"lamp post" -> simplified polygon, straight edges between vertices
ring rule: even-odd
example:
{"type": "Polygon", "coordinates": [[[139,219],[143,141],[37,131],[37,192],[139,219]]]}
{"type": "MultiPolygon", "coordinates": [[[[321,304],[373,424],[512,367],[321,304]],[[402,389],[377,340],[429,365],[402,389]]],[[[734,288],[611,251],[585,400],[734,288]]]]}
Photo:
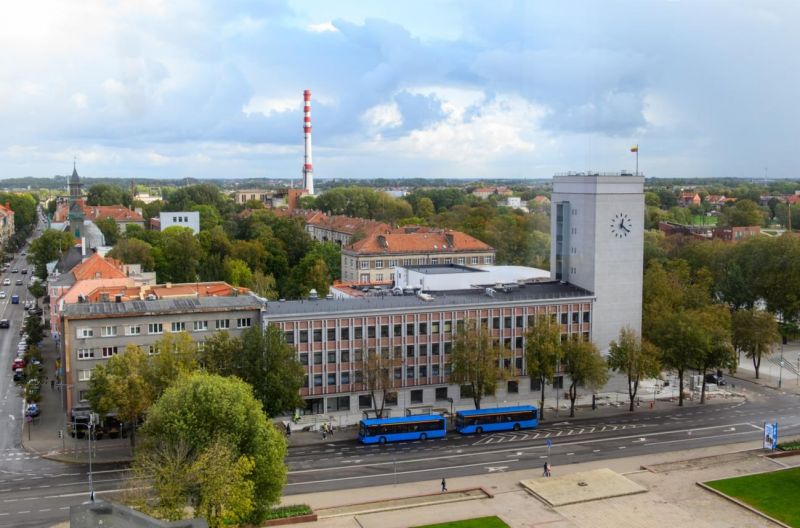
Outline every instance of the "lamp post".
{"type": "Polygon", "coordinates": [[[82,426],[87,428],[87,436],[89,447],[89,477],[90,497],[90,501],[94,503],[95,493],[93,483],[93,471],[92,467],[93,455],[93,449],[92,442],[99,417],[96,413],[90,413],[90,418],[89,423],[69,422],[76,431],[78,427],[82,426]]]}
{"type": "Polygon", "coordinates": [[[784,350],[783,343],[783,339],[781,339],[781,351],[779,374],[779,379],[778,388],[780,389],[782,386],[782,372],[784,364],[784,358],[783,354],[784,350]]]}

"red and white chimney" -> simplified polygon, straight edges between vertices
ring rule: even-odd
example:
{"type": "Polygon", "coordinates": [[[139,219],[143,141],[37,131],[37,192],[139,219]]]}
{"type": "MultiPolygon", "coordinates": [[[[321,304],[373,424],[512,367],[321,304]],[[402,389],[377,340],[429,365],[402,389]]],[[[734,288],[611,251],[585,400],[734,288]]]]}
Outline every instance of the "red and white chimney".
{"type": "Polygon", "coordinates": [[[311,135],[312,131],[311,120],[311,90],[305,90],[303,94],[304,98],[304,142],[305,150],[303,170],[303,187],[309,195],[313,195],[314,191],[313,172],[311,135]]]}

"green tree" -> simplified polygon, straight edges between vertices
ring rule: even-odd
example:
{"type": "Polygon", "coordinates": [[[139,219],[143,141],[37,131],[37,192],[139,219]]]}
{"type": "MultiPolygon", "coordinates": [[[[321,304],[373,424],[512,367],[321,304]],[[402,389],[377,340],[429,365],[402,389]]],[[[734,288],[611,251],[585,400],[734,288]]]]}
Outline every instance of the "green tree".
{"type": "Polygon", "coordinates": [[[376,418],[383,418],[384,416],[387,395],[392,386],[392,364],[388,354],[388,349],[373,349],[371,348],[362,356],[363,360],[361,367],[361,373],[365,390],[369,391],[374,413],[376,418]],[[380,394],[380,398],[376,397],[380,394]]]}
{"type": "Polygon", "coordinates": [[[270,274],[265,274],[260,271],[253,272],[252,285],[253,291],[258,295],[269,300],[277,300],[279,297],[277,285],[274,277],[270,274]]]}
{"type": "Polygon", "coordinates": [[[202,351],[199,354],[199,361],[201,365],[207,372],[223,376],[230,376],[235,375],[238,371],[238,354],[241,347],[241,340],[234,338],[225,330],[216,332],[206,341],[202,351]]]}
{"type": "Polygon", "coordinates": [[[569,376],[571,381],[568,390],[570,402],[570,418],[575,416],[575,402],[577,398],[579,386],[585,386],[591,389],[595,390],[605,384],[608,379],[608,370],[606,362],[593,343],[574,338],[567,340],[564,344],[564,359],[565,373],[569,376]]]}
{"type": "Polygon", "coordinates": [[[479,325],[472,321],[465,321],[463,327],[459,328],[454,338],[451,359],[451,381],[468,386],[476,409],[479,409],[483,396],[495,394],[496,383],[504,377],[503,367],[505,356],[504,350],[500,344],[495,343],[486,325],[479,325]]]}
{"type": "Polygon", "coordinates": [[[248,288],[252,287],[253,281],[253,275],[251,270],[243,260],[226,257],[223,262],[223,268],[225,275],[225,280],[233,286],[239,286],[248,288]]]}
{"type": "Polygon", "coordinates": [[[159,282],[174,282],[179,283],[196,282],[198,275],[199,264],[205,255],[197,239],[189,228],[173,226],[161,232],[164,240],[163,248],[164,262],[162,269],[157,269],[159,282]]]}
{"type": "Polygon", "coordinates": [[[625,327],[621,330],[618,341],[611,341],[609,349],[609,354],[607,359],[608,367],[615,371],[626,375],[629,395],[629,411],[634,412],[634,405],[640,382],[643,378],[655,378],[659,376],[661,371],[660,352],[657,347],[645,340],[640,339],[632,328],[625,327]]]}
{"type": "Polygon", "coordinates": [[[773,314],[769,312],[755,309],[744,309],[733,312],[732,321],[732,344],[735,350],[745,353],[746,357],[753,361],[756,379],[759,379],[759,371],[762,358],[772,354],[774,345],[779,342],[780,336],[777,323],[773,314]]]}
{"type": "Polygon", "coordinates": [[[47,294],[47,290],[41,281],[36,281],[28,287],[28,292],[34,297],[36,308],[38,305],[39,299],[43,297],[47,294]]]}
{"type": "Polygon", "coordinates": [[[526,335],[525,346],[527,372],[530,377],[538,381],[541,390],[540,407],[540,420],[544,420],[545,387],[553,380],[556,372],[556,366],[562,355],[561,326],[545,313],[536,317],[535,324],[529,327],[526,335]]]}
{"type": "Polygon", "coordinates": [[[105,240],[105,244],[109,246],[115,245],[120,237],[119,227],[116,221],[111,217],[108,217],[100,219],[94,221],[95,225],[99,228],[103,235],[105,240]]]}
{"type": "Polygon", "coordinates": [[[222,218],[218,210],[214,206],[206,204],[194,205],[190,210],[195,211],[200,213],[200,232],[209,230],[221,224],[222,218]]]}
{"type": "Polygon", "coordinates": [[[708,370],[725,368],[735,371],[737,364],[737,357],[731,341],[731,313],[724,305],[714,304],[706,307],[697,315],[707,338],[704,348],[700,350],[697,367],[701,374],[702,383],[701,390],[701,404],[705,403],[706,386],[705,377],[708,370]]]}
{"type": "Polygon", "coordinates": [[[180,377],[190,374],[199,368],[197,345],[186,331],[177,333],[167,333],[158,341],[154,344],[155,353],[147,357],[144,373],[145,381],[151,392],[148,400],[152,402],[156,401],[173,382],[180,377]]]}
{"type": "Polygon", "coordinates": [[[193,467],[194,457],[187,441],[167,441],[152,445],[149,449],[140,449],[136,452],[132,468],[135,479],[130,483],[135,487],[141,488],[146,486],[152,489],[152,494],[137,495],[131,506],[161,519],[176,521],[182,519],[194,485],[193,467]]]}
{"type": "Polygon", "coordinates": [[[136,427],[139,420],[152,404],[151,396],[153,392],[147,381],[148,357],[140,348],[130,343],[124,353],[111,357],[106,365],[100,365],[95,368],[89,386],[90,405],[95,412],[107,411],[109,401],[113,402],[113,406],[117,413],[118,418],[130,426],[130,443],[132,451],[136,446],[136,427]]]}
{"type": "Polygon", "coordinates": [[[42,235],[32,241],[29,248],[27,258],[28,262],[35,266],[35,274],[43,280],[47,278],[46,264],[58,259],[74,245],[76,239],[69,233],[63,232],[51,229],[46,229],[42,235]]]}
{"type": "Polygon", "coordinates": [[[86,201],[87,205],[96,206],[118,205],[120,204],[130,208],[132,201],[132,197],[128,191],[120,187],[103,183],[99,183],[88,186],[86,201]]]}
{"type": "Polygon", "coordinates": [[[196,489],[195,510],[208,522],[209,528],[216,528],[243,523],[251,516],[255,502],[255,483],[249,478],[255,468],[255,462],[252,456],[236,454],[237,449],[232,446],[229,441],[217,440],[210,445],[200,454],[192,465],[191,472],[196,489]]]}
{"type": "Polygon", "coordinates": [[[684,375],[687,369],[698,364],[704,350],[708,348],[709,338],[704,332],[704,328],[696,314],[693,310],[683,310],[665,315],[653,336],[654,341],[662,351],[662,363],[667,368],[673,370],[677,373],[679,384],[679,406],[683,406],[684,396],[684,375]]]}
{"type": "Polygon", "coordinates": [[[756,226],[760,226],[764,225],[767,215],[763,209],[757,204],[750,200],[745,199],[736,201],[732,206],[726,206],[722,208],[720,218],[720,225],[727,227],[756,226]]]}
{"type": "Polygon", "coordinates": [[[330,272],[324,259],[315,255],[311,254],[303,258],[299,263],[292,271],[287,292],[289,297],[296,298],[303,298],[307,297],[311,289],[315,289],[318,295],[323,298],[328,294],[331,281],[330,272]]]}
{"type": "Polygon", "coordinates": [[[155,264],[152,246],[145,241],[134,238],[123,238],[118,240],[112,249],[108,254],[109,257],[117,259],[126,264],[140,264],[143,271],[153,271],[155,268],[155,264]]]}
{"type": "Polygon", "coordinates": [[[429,197],[423,196],[418,199],[416,204],[415,211],[416,215],[422,218],[428,218],[434,215],[435,211],[435,207],[433,202],[429,197]]]}
{"type": "Polygon", "coordinates": [[[258,400],[254,397],[252,388],[245,382],[234,377],[227,378],[205,373],[196,373],[180,379],[166,390],[159,400],[150,408],[143,430],[145,437],[142,448],[148,450],[162,444],[182,442],[187,445],[190,456],[197,456],[218,441],[224,442],[231,447],[231,460],[237,460],[241,457],[250,457],[253,462],[253,469],[245,478],[253,484],[254,510],[247,522],[256,523],[260,521],[269,507],[280,500],[282,489],[286,481],[287,471],[284,460],[286,455],[286,441],[268,420],[258,400]]]}

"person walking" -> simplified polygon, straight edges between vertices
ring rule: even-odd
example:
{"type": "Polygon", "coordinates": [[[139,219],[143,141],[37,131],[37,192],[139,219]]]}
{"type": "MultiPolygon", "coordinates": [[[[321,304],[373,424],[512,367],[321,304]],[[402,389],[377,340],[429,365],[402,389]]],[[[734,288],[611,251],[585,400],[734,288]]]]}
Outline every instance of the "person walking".
{"type": "Polygon", "coordinates": [[[51,390],[54,390],[55,382],[55,380],[53,379],[50,380],[51,390]]]}
{"type": "Polygon", "coordinates": [[[326,424],[323,424],[321,428],[322,435],[322,439],[325,440],[327,436],[326,424]]]}
{"type": "Polygon", "coordinates": [[[446,480],[443,476],[441,483],[441,491],[442,493],[447,492],[446,480]]]}

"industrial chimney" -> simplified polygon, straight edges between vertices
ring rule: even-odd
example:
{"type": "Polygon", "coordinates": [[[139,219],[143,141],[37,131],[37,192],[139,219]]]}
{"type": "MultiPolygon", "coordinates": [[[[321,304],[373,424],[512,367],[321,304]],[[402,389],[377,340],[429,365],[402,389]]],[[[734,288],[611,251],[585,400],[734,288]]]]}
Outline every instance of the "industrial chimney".
{"type": "Polygon", "coordinates": [[[311,122],[311,90],[304,90],[304,140],[305,152],[303,170],[303,188],[307,191],[308,195],[314,195],[313,169],[312,158],[311,131],[312,131],[311,122]]]}

